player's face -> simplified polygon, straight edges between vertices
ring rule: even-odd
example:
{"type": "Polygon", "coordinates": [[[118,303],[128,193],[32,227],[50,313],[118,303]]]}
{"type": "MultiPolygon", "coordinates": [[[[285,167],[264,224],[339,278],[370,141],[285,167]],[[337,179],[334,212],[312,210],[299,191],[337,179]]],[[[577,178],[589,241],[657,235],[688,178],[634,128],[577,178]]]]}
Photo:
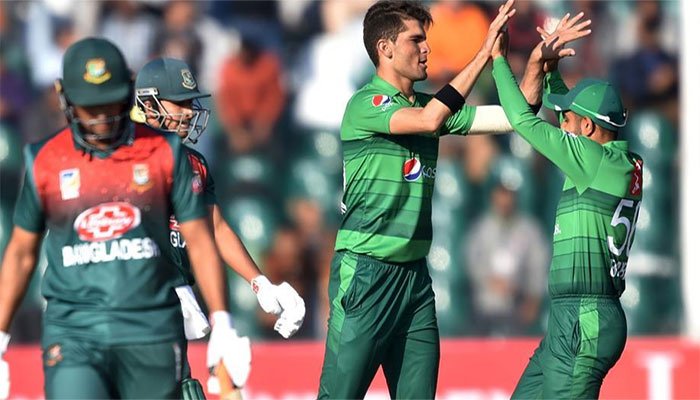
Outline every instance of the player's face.
{"type": "Polygon", "coordinates": [[[565,131],[577,135],[581,135],[582,130],[581,129],[581,124],[583,118],[571,111],[564,111],[560,125],[560,127],[565,131]]]}
{"type": "Polygon", "coordinates": [[[401,75],[413,81],[421,81],[427,79],[427,58],[430,52],[424,27],[419,21],[414,19],[403,21],[406,29],[398,35],[396,40],[393,44],[393,58],[392,63],[396,71],[401,75]]]}
{"type": "Polygon", "coordinates": [[[165,100],[160,100],[164,113],[166,116],[162,128],[167,130],[176,132],[181,138],[187,137],[189,131],[190,123],[193,117],[193,102],[191,99],[178,102],[176,102],[165,100]]]}
{"type": "Polygon", "coordinates": [[[121,103],[115,103],[106,105],[90,106],[85,107],[75,106],[74,109],[75,115],[84,129],[88,132],[100,136],[104,136],[111,135],[116,125],[120,123],[117,117],[124,112],[125,105],[121,103]]]}

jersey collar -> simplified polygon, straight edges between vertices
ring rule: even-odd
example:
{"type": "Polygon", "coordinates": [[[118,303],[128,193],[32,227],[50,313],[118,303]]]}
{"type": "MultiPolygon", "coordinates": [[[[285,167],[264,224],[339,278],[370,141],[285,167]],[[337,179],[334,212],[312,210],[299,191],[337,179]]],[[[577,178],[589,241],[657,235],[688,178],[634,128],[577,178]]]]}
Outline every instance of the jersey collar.
{"type": "Polygon", "coordinates": [[[617,140],[613,141],[610,141],[602,145],[605,147],[613,148],[614,149],[624,151],[628,151],[628,142],[624,140],[617,140]]]}
{"type": "Polygon", "coordinates": [[[375,74],[372,78],[371,85],[379,89],[387,95],[391,97],[401,94],[400,90],[395,87],[388,82],[381,78],[375,74]]]}

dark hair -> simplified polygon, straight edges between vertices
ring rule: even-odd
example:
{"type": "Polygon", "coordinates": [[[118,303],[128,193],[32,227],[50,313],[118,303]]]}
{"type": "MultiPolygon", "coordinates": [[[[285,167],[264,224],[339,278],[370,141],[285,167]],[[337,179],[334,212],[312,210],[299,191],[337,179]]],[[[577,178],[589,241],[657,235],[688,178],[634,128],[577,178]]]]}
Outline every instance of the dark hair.
{"type": "Polygon", "coordinates": [[[416,19],[423,26],[432,24],[432,17],[430,13],[420,2],[416,1],[401,0],[397,1],[391,0],[381,0],[370,7],[365,15],[363,23],[363,37],[364,45],[369,56],[374,65],[377,66],[379,62],[379,58],[376,45],[379,40],[384,39],[395,41],[400,32],[405,30],[404,20],[416,19]]]}

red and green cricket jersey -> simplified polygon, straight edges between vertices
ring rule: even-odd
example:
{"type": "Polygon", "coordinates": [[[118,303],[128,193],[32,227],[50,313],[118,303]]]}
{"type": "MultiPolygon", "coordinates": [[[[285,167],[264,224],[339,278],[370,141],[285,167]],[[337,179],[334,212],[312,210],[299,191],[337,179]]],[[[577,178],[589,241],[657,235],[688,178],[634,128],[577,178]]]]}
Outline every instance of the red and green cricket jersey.
{"type": "MultiPolygon", "coordinates": [[[[493,72],[502,105],[514,129],[538,151],[560,168],[566,177],[557,209],[553,238],[553,254],[549,274],[549,292],[552,297],[586,295],[619,297],[625,289],[625,276],[629,254],[634,239],[636,223],[642,199],[642,160],[640,156],[628,151],[627,141],[611,141],[602,145],[586,137],[568,133],[538,118],[531,110],[521,92],[505,59],[501,57],[495,60],[493,72]]],[[[557,73],[548,75],[544,86],[560,94],[568,90],[557,73]]]]}
{"type": "Polygon", "coordinates": [[[348,103],[341,126],[344,173],[343,219],[336,240],[336,250],[347,250],[388,262],[406,262],[421,259],[427,255],[432,241],[432,197],[435,180],[440,135],[449,134],[466,135],[473,121],[475,107],[466,105],[448,119],[438,132],[424,135],[392,135],[389,128],[391,116],[398,110],[405,107],[424,107],[433,97],[423,93],[416,93],[415,100],[411,101],[397,89],[379,77],[375,75],[372,81],[355,93],[348,103]]]}
{"type": "Polygon", "coordinates": [[[15,225],[32,232],[48,231],[44,241],[47,253],[48,265],[42,283],[42,293],[48,302],[44,318],[44,345],[49,344],[63,336],[107,344],[126,344],[178,340],[184,337],[179,301],[173,290],[182,279],[169,257],[168,248],[169,219],[172,214],[181,222],[205,217],[208,212],[204,200],[201,176],[194,174],[185,149],[176,135],[165,134],[142,125],[130,125],[130,139],[124,144],[110,152],[86,151],[73,140],[73,133],[69,127],[42,142],[25,147],[26,172],[15,214],[15,225]]]}
{"type": "MultiPolygon", "coordinates": [[[[194,285],[195,282],[188,254],[186,250],[186,243],[179,231],[179,222],[173,214],[170,218],[170,232],[169,236],[170,244],[170,250],[173,260],[177,267],[181,275],[182,279],[180,285],[194,285]]],[[[211,206],[216,205],[215,184],[210,172],[209,167],[203,155],[190,147],[184,146],[188,159],[195,174],[199,176],[204,185],[203,190],[203,194],[204,200],[207,206],[211,206]]]]}

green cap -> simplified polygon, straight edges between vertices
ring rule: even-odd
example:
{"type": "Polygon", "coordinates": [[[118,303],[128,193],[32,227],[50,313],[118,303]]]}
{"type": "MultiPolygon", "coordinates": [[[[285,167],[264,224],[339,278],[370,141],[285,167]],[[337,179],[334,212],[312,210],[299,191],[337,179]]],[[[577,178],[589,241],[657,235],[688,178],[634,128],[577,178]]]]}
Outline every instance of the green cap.
{"type": "Polygon", "coordinates": [[[197,83],[187,64],[181,60],[161,57],[153,60],[146,64],[137,74],[135,86],[137,97],[151,95],[157,98],[176,102],[179,101],[188,100],[210,96],[211,95],[199,92],[197,83]]]}
{"type": "Polygon", "coordinates": [[[587,78],[582,80],[566,94],[545,93],[543,97],[543,105],[548,108],[558,111],[571,111],[579,115],[590,117],[598,125],[611,131],[616,131],[620,128],[625,126],[627,118],[627,112],[623,106],[622,101],[618,92],[609,82],[600,80],[587,78]]]}
{"type": "Polygon", "coordinates": [[[75,43],[68,48],[63,56],[63,74],[62,85],[65,96],[71,104],[79,106],[92,106],[125,102],[130,99],[131,85],[130,71],[120,50],[111,42],[105,39],[97,38],[86,38],[75,43]]]}

